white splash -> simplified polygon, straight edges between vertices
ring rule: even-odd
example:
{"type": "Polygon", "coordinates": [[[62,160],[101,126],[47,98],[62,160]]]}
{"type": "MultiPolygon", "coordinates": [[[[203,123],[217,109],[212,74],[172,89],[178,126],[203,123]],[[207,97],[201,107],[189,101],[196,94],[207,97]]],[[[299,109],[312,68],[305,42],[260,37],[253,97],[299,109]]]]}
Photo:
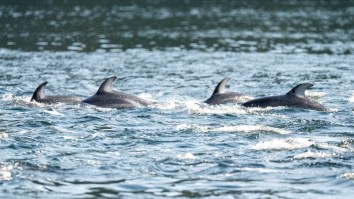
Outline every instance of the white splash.
{"type": "Polygon", "coordinates": [[[247,114],[247,111],[241,107],[237,105],[228,106],[226,105],[214,105],[212,106],[203,104],[195,103],[186,103],[186,107],[188,111],[189,114],[208,115],[211,115],[218,114],[216,115],[233,114],[247,114]]]}
{"type": "Polygon", "coordinates": [[[354,180],[354,173],[345,173],[343,174],[339,177],[346,178],[352,180],[354,180]]]}
{"type": "Polygon", "coordinates": [[[11,171],[13,170],[13,166],[11,165],[5,166],[7,165],[0,165],[0,180],[11,180],[12,178],[11,171]]]}
{"type": "Polygon", "coordinates": [[[270,141],[262,142],[257,143],[253,148],[252,146],[253,149],[258,150],[292,150],[294,149],[305,148],[310,146],[315,143],[307,139],[301,138],[289,138],[287,139],[274,139],[270,141]]]}
{"type": "Polygon", "coordinates": [[[8,138],[8,134],[4,132],[0,132],[0,140],[8,138]]]}
{"type": "Polygon", "coordinates": [[[354,103],[354,92],[353,90],[352,95],[348,100],[349,103],[354,103]]]}
{"type": "Polygon", "coordinates": [[[179,159],[196,159],[196,157],[191,153],[186,153],[184,154],[178,154],[177,157],[179,159]]]}
{"type": "Polygon", "coordinates": [[[273,127],[266,126],[260,125],[237,125],[231,126],[215,127],[208,125],[187,124],[179,124],[181,125],[177,125],[176,130],[180,131],[187,130],[191,130],[195,132],[209,132],[213,131],[220,132],[238,132],[249,133],[263,131],[267,132],[271,132],[279,134],[288,134],[292,132],[290,131],[273,127]]]}
{"type": "Polygon", "coordinates": [[[295,159],[299,159],[314,158],[328,158],[333,156],[333,154],[326,153],[322,152],[315,152],[307,151],[309,152],[302,153],[294,156],[295,159]]]}
{"type": "Polygon", "coordinates": [[[323,97],[327,95],[328,94],[324,92],[314,91],[306,90],[305,93],[306,96],[315,98],[319,98],[323,97]]]}
{"type": "Polygon", "coordinates": [[[138,97],[148,101],[154,101],[152,94],[148,93],[142,93],[138,95],[138,97]]]}

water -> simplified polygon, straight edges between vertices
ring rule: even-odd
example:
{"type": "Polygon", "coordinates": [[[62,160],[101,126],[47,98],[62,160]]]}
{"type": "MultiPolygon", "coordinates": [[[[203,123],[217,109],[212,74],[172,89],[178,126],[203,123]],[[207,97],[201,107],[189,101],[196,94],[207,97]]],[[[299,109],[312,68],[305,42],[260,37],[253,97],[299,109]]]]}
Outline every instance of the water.
{"type": "Polygon", "coordinates": [[[82,3],[75,1],[60,3],[32,4],[28,2],[16,3],[3,1],[0,7],[0,26],[2,30],[0,44],[0,198],[94,198],[98,197],[127,198],[236,198],[352,198],[354,182],[354,87],[354,58],[353,53],[354,1],[299,2],[295,1],[250,1],[205,3],[171,1],[129,2],[82,3]],[[226,76],[231,77],[228,89],[255,97],[283,94],[299,83],[308,82],[315,84],[306,94],[330,108],[329,112],[285,108],[247,109],[237,104],[210,106],[200,103],[210,96],[218,82],[226,76]],[[29,101],[34,91],[41,82],[48,81],[46,94],[72,94],[88,97],[94,94],[104,79],[114,75],[118,78],[113,84],[114,88],[157,103],[147,108],[119,110],[77,105],[73,106],[59,105],[47,106],[29,101]]]}

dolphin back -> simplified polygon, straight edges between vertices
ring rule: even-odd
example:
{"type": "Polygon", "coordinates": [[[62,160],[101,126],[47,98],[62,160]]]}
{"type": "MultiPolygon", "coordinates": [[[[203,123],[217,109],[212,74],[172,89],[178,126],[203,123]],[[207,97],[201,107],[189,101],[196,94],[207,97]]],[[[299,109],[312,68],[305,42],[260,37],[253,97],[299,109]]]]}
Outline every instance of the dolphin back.
{"type": "Polygon", "coordinates": [[[84,103],[106,108],[131,108],[147,106],[151,103],[150,102],[135,96],[113,90],[112,85],[113,82],[116,78],[116,76],[112,76],[114,77],[107,78],[101,85],[98,90],[96,94],[82,101],[84,103]]]}

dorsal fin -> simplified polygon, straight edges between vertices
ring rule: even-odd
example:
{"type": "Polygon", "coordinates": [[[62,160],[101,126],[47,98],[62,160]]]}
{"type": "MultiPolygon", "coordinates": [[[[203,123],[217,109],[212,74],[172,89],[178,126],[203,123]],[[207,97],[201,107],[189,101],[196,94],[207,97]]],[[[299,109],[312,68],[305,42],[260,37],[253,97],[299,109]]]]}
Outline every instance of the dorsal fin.
{"type": "Polygon", "coordinates": [[[304,84],[300,84],[296,86],[287,93],[288,96],[290,94],[300,96],[302,97],[305,97],[305,91],[308,87],[309,88],[313,86],[313,84],[307,83],[302,83],[304,84]]]}
{"type": "Polygon", "coordinates": [[[225,93],[226,91],[226,87],[225,89],[226,84],[230,79],[231,78],[227,77],[225,78],[221,81],[219,83],[216,87],[213,93],[213,95],[216,94],[225,93]]]}
{"type": "Polygon", "coordinates": [[[43,82],[45,83],[40,84],[35,91],[31,99],[31,101],[38,99],[41,99],[45,97],[44,90],[44,88],[48,82],[43,82]]]}
{"type": "Polygon", "coordinates": [[[113,88],[112,90],[112,83],[116,78],[116,76],[112,76],[114,77],[107,78],[101,85],[97,92],[97,94],[103,93],[106,92],[112,92],[113,88]]]}

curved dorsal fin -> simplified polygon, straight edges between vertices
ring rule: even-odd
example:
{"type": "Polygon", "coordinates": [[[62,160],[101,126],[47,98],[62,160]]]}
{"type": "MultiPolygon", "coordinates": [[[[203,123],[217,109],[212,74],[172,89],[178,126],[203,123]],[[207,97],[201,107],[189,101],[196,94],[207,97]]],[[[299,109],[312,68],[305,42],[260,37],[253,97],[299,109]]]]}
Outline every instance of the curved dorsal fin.
{"type": "Polygon", "coordinates": [[[304,84],[300,84],[296,86],[287,93],[287,95],[291,94],[303,97],[305,97],[305,91],[308,87],[309,88],[313,86],[313,84],[307,83],[302,83],[304,84]]]}
{"type": "Polygon", "coordinates": [[[221,81],[219,83],[216,87],[213,93],[213,95],[216,94],[225,93],[226,91],[226,87],[225,89],[226,84],[230,79],[231,78],[227,77],[225,78],[221,81]]]}
{"type": "Polygon", "coordinates": [[[97,94],[99,94],[105,92],[112,92],[113,88],[112,90],[112,83],[116,78],[116,76],[114,76],[109,78],[108,78],[102,83],[97,92],[97,94]]]}
{"type": "Polygon", "coordinates": [[[45,97],[44,90],[44,88],[48,82],[43,82],[45,83],[40,84],[35,91],[31,99],[31,101],[38,99],[41,99],[45,97]]]}

